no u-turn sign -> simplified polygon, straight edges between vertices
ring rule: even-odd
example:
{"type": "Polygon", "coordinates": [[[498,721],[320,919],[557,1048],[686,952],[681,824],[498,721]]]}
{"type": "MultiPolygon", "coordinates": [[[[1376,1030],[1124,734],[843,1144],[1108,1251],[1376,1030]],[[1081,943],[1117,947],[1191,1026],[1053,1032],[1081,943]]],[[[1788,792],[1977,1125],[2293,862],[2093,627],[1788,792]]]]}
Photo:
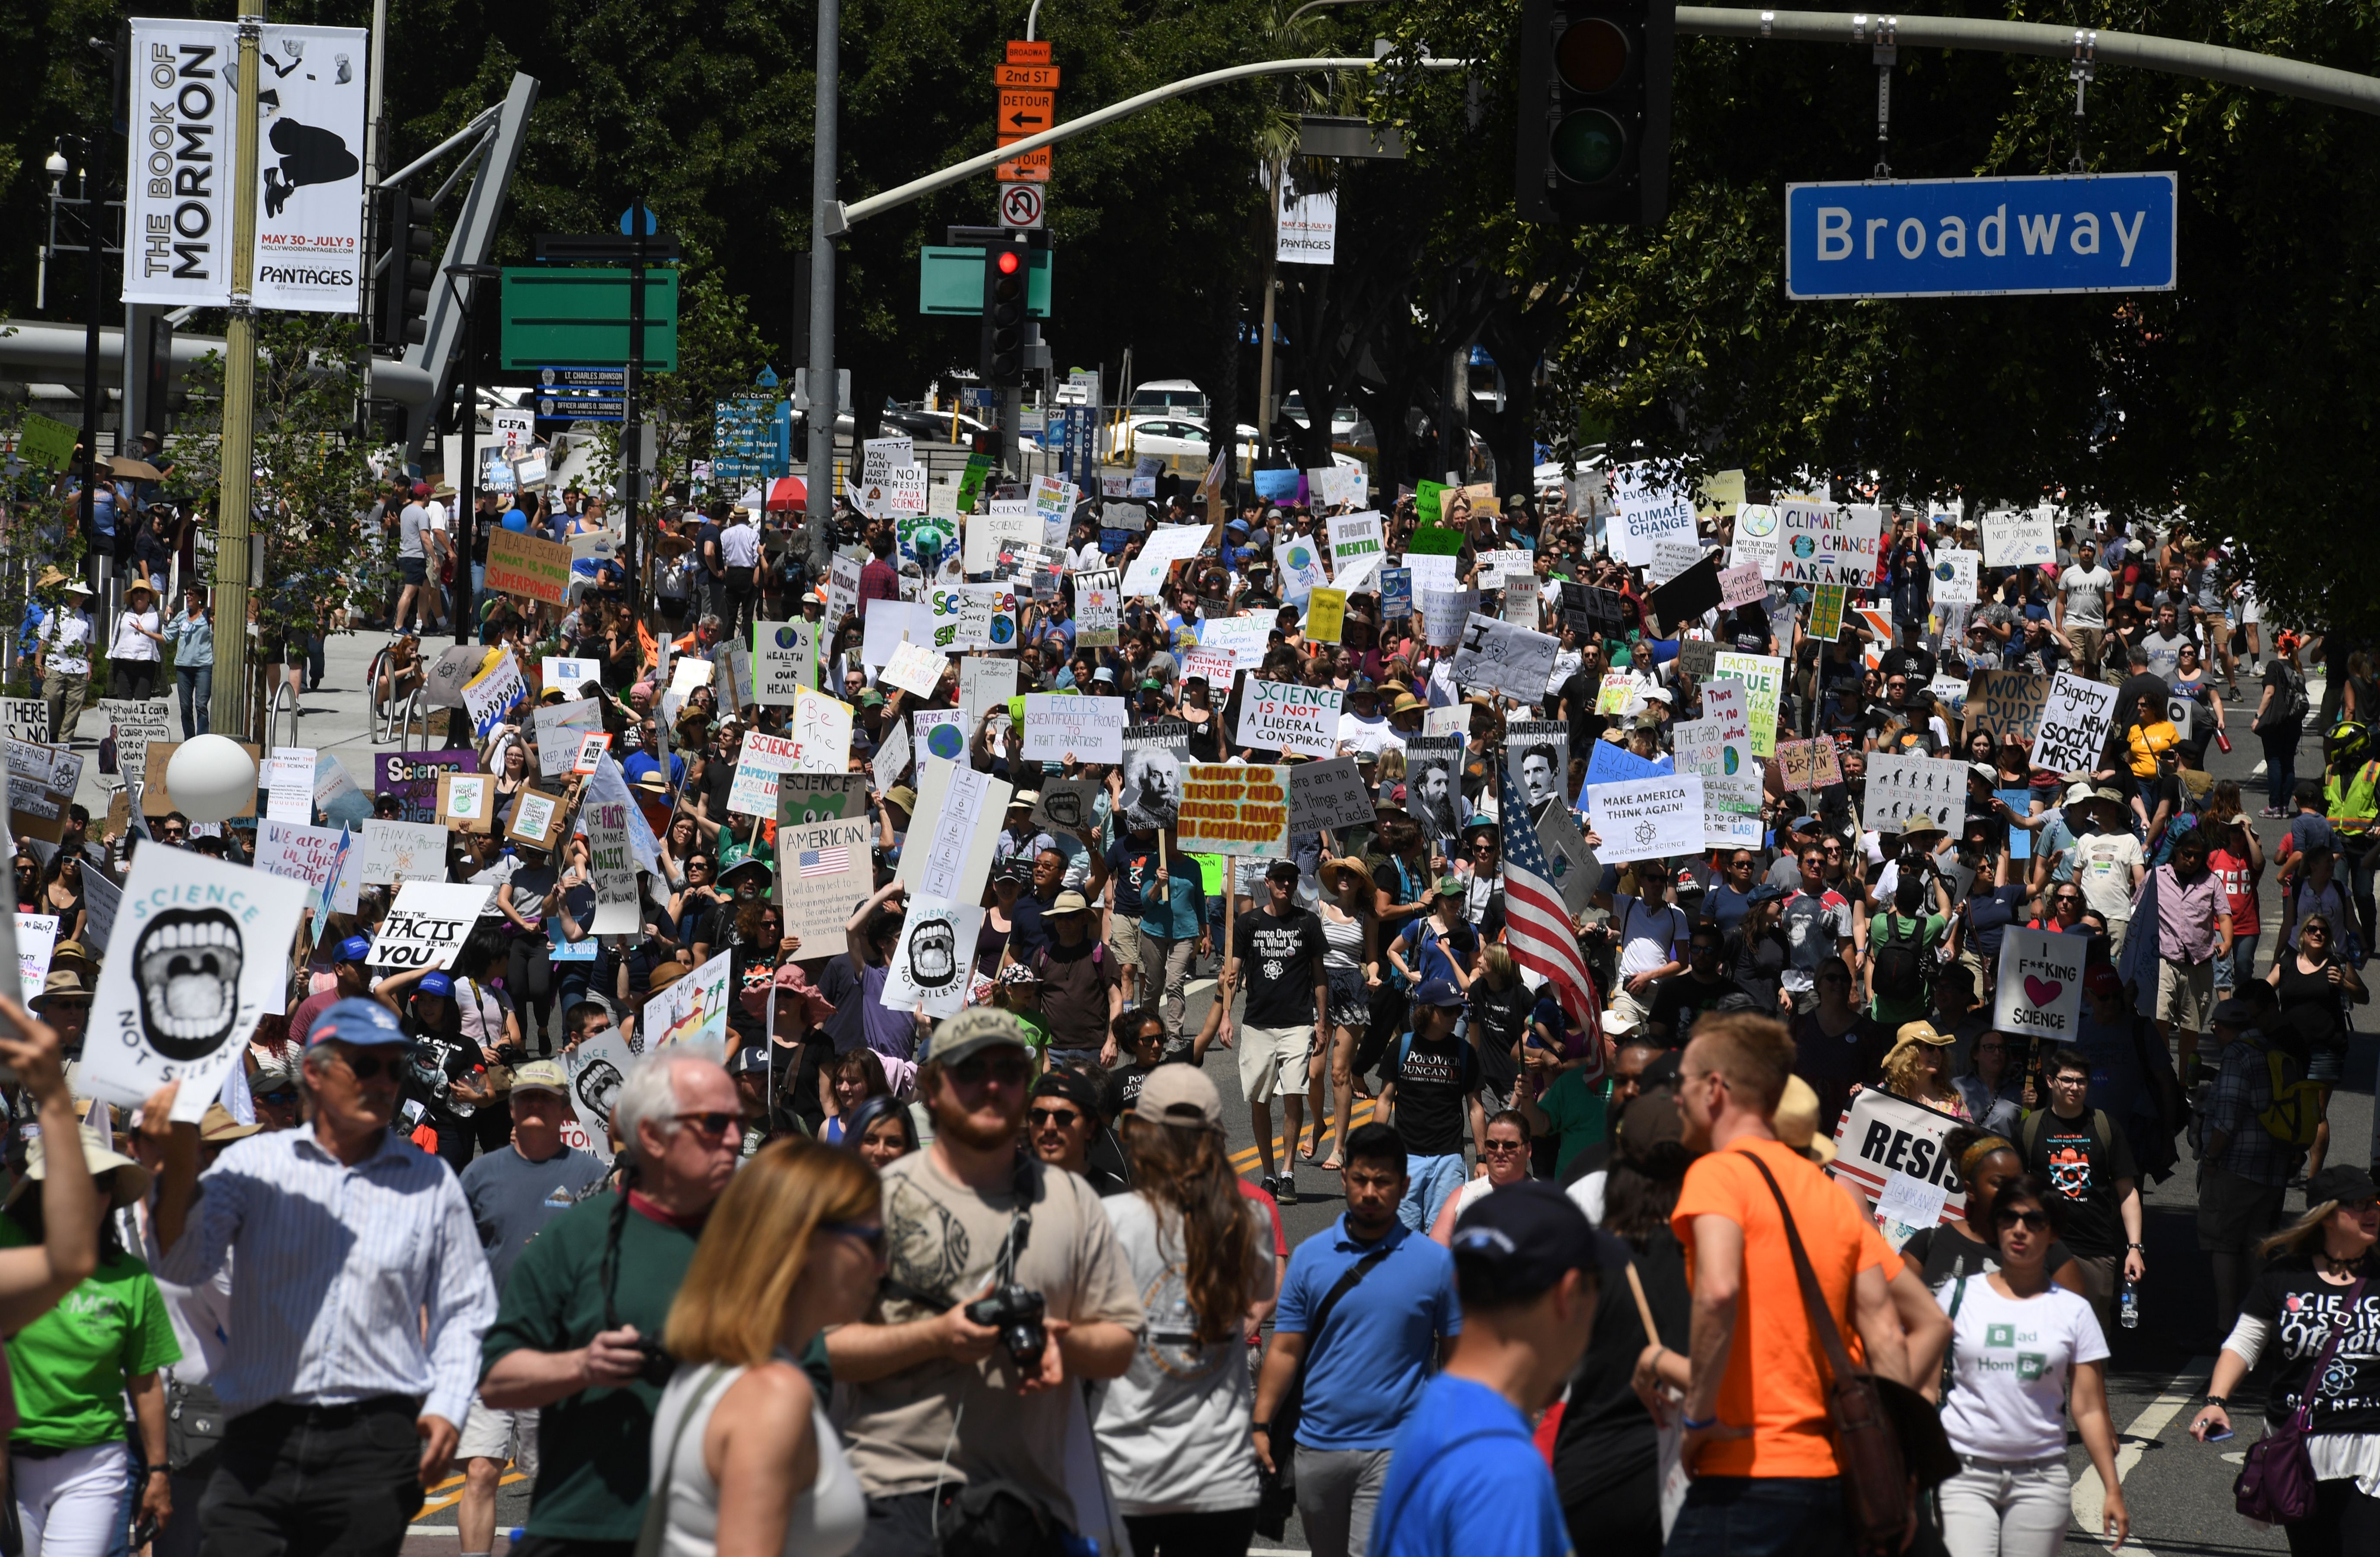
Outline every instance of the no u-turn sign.
{"type": "Polygon", "coordinates": [[[999,184],[998,210],[1000,225],[1010,229],[1038,229],[1043,225],[1045,200],[1039,184],[1020,182],[999,184]]]}

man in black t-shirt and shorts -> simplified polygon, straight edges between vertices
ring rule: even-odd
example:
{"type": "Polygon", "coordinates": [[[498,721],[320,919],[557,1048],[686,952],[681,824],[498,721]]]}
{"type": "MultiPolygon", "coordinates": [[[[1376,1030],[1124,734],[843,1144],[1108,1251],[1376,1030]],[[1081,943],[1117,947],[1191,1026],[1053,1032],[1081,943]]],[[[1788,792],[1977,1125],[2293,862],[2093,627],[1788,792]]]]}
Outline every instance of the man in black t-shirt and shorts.
{"type": "MultiPolygon", "coordinates": [[[[1264,905],[1237,920],[1223,977],[1225,1003],[1244,986],[1247,993],[1238,1047],[1238,1076],[1250,1107],[1264,1186],[1282,1204],[1295,1204],[1294,1151],[1303,1123],[1302,1096],[1309,1055],[1318,1030],[1327,1030],[1328,984],[1324,966],[1325,942],[1318,917],[1296,906],[1298,866],[1286,859],[1272,861],[1266,870],[1264,905]],[[1282,1100],[1288,1155],[1278,1176],[1273,1172],[1273,1137],[1269,1102],[1278,1093],[1282,1100]]],[[[1227,1035],[1232,1026],[1227,1015],[1222,1028],[1227,1035]]]]}

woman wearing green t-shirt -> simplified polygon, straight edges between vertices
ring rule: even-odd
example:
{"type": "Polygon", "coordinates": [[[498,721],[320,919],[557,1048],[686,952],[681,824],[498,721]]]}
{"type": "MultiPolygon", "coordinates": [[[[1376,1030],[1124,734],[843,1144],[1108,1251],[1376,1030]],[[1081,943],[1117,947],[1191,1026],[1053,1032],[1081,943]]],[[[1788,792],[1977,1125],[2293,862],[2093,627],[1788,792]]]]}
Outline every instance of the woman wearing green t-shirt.
{"type": "MultiPolygon", "coordinates": [[[[165,1454],[165,1416],[159,1369],[181,1356],[162,1297],[145,1264],[121,1247],[110,1211],[140,1201],[151,1183],[148,1170],[103,1146],[95,1131],[80,1131],[81,1158],[109,1194],[97,1207],[100,1247],[96,1270],[6,1343],[18,1419],[9,1438],[11,1486],[26,1551],[45,1557],[104,1557],[121,1537],[123,1499],[129,1466],[123,1400],[129,1393],[148,1474],[133,1517],[163,1524],[172,1512],[165,1454]]],[[[26,1179],[17,1184],[0,1214],[0,1248],[37,1245],[44,1241],[46,1198],[24,1192],[46,1176],[45,1154],[39,1140],[32,1147],[26,1179]]]]}

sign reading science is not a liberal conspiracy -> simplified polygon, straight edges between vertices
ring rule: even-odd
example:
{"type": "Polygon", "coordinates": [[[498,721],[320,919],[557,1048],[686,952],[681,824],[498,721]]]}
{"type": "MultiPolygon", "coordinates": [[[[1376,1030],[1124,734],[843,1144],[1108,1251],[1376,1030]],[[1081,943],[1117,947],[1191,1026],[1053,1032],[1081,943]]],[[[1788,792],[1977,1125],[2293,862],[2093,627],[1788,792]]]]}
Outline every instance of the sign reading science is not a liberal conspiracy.
{"type": "Polygon", "coordinates": [[[2177,286],[2178,176],[2173,172],[1788,185],[1786,288],[1794,299],[2169,290],[2177,286]]]}

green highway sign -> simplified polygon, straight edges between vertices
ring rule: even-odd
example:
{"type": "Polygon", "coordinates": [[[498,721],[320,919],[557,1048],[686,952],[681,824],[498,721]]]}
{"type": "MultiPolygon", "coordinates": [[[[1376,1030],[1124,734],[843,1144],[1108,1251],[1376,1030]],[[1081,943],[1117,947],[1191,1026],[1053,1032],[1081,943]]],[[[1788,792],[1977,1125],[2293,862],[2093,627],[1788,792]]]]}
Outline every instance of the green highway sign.
{"type": "MultiPolygon", "coordinates": [[[[629,342],[629,268],[620,267],[505,268],[501,284],[502,365],[506,371],[579,367],[618,367],[627,359],[629,342]]],[[[668,267],[648,267],[643,275],[643,366],[647,371],[672,371],[677,367],[678,272],[668,267]]]]}
{"type": "MultiPolygon", "coordinates": [[[[985,249],[980,246],[951,247],[921,247],[919,306],[920,314],[981,317],[984,305],[985,249]]],[[[1050,317],[1051,250],[1036,247],[1028,251],[1027,312],[1032,318],[1050,317]]]]}

